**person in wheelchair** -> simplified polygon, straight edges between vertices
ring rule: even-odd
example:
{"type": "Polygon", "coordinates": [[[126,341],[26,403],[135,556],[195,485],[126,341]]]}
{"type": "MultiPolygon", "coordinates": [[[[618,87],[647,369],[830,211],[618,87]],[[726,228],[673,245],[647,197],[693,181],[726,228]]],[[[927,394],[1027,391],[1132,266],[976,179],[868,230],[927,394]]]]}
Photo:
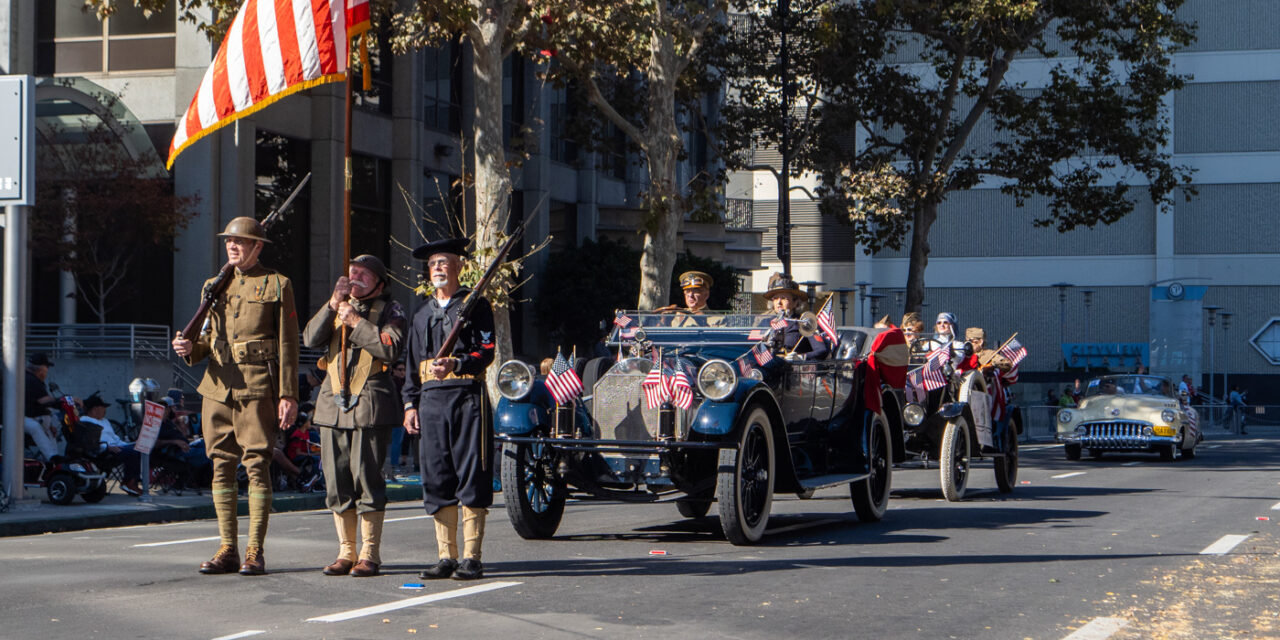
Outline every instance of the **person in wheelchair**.
{"type": "Polygon", "coordinates": [[[786,358],[793,360],[813,361],[826,359],[830,353],[830,348],[820,331],[806,337],[802,335],[799,321],[800,307],[808,295],[799,289],[793,279],[784,274],[776,273],[770,279],[768,288],[764,295],[765,299],[769,301],[774,312],[786,321],[786,327],[779,332],[780,341],[777,345],[786,358]]]}
{"type": "Polygon", "coordinates": [[[121,468],[122,474],[120,486],[125,493],[135,496],[142,494],[139,483],[141,460],[141,454],[134,449],[134,444],[120,437],[106,416],[109,403],[102,399],[99,393],[95,392],[84,400],[83,405],[84,415],[80,418],[82,422],[94,424],[101,428],[98,447],[94,461],[104,473],[111,474],[117,467],[121,468]]]}

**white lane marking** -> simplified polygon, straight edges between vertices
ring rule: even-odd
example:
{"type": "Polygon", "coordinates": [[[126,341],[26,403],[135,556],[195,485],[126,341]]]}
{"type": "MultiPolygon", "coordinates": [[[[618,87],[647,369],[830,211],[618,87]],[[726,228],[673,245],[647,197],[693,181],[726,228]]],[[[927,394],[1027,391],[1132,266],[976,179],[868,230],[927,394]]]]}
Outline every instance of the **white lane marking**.
{"type": "Polygon", "coordinates": [[[1143,461],[1132,461],[1130,462],[1124,463],[1120,466],[1135,466],[1139,465],[1143,463],[1143,461]]]}
{"type": "Polygon", "coordinates": [[[1121,618],[1111,617],[1100,617],[1092,620],[1087,624],[1064,638],[1064,640],[1104,640],[1111,637],[1114,633],[1127,625],[1127,621],[1121,618]]]}
{"type": "Polygon", "coordinates": [[[494,582],[440,593],[410,598],[380,605],[373,606],[307,619],[308,622],[339,622],[365,616],[379,614],[438,601],[470,595],[523,584],[519,582],[494,582]]]}
{"type": "Polygon", "coordinates": [[[211,536],[209,537],[204,537],[161,542],[145,543],[132,545],[132,547],[154,547],[189,543],[211,541],[220,539],[219,536],[211,536]]]}
{"type": "Polygon", "coordinates": [[[1277,503],[1271,507],[1271,510],[1280,510],[1280,502],[1277,503]]]}
{"type": "Polygon", "coordinates": [[[815,521],[790,525],[774,529],[768,529],[765,533],[769,535],[805,529],[839,522],[838,520],[832,519],[824,519],[815,521]]]}
{"type": "Polygon", "coordinates": [[[431,518],[431,515],[420,515],[416,516],[404,517],[397,518],[393,518],[384,520],[384,524],[385,523],[414,520],[418,520],[431,518]]]}
{"type": "Polygon", "coordinates": [[[235,640],[265,633],[265,630],[247,630],[247,631],[215,638],[212,640],[235,640]]]}
{"type": "Polygon", "coordinates": [[[1081,471],[1071,472],[1057,475],[1050,477],[1053,479],[1060,479],[1083,475],[1087,475],[1087,472],[1081,471]]]}
{"type": "Polygon", "coordinates": [[[1201,555],[1223,555],[1229,552],[1235,547],[1249,537],[1248,535],[1229,534],[1224,536],[1200,552],[1201,555]]]}

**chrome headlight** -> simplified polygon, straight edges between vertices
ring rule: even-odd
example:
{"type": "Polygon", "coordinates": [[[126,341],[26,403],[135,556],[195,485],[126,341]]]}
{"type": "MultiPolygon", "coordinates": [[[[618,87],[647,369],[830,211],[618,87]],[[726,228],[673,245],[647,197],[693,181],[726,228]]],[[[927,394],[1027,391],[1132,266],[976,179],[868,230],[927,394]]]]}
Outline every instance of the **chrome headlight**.
{"type": "Polygon", "coordinates": [[[534,374],[532,367],[518,360],[510,360],[501,365],[497,374],[497,387],[501,395],[509,400],[514,401],[522,399],[529,394],[533,386],[534,374]]]}
{"type": "Polygon", "coordinates": [[[1155,431],[1154,431],[1153,427],[1148,425],[1143,428],[1143,435],[1149,437],[1155,435],[1155,431]]]}
{"type": "Polygon", "coordinates": [[[707,398],[714,401],[720,401],[726,399],[733,393],[736,386],[737,377],[732,365],[722,360],[710,360],[703,365],[699,371],[697,383],[700,392],[707,398]]]}
{"type": "Polygon", "coordinates": [[[1161,411],[1161,419],[1164,423],[1169,424],[1173,424],[1176,420],[1178,416],[1176,412],[1170,409],[1166,409],[1161,411]]]}
{"type": "Polygon", "coordinates": [[[1067,409],[1064,409],[1059,412],[1057,416],[1058,422],[1062,424],[1069,424],[1073,419],[1073,412],[1067,409]]]}
{"type": "Polygon", "coordinates": [[[906,424],[913,427],[920,425],[923,421],[925,417],[925,411],[923,407],[918,404],[910,403],[903,408],[903,419],[906,424]]]}

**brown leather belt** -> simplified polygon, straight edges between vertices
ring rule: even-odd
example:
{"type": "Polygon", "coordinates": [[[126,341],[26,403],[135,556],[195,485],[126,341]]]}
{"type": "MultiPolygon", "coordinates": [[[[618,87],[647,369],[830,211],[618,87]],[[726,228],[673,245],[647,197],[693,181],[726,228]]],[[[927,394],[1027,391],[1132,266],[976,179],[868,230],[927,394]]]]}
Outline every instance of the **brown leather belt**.
{"type": "MultiPolygon", "coordinates": [[[[433,359],[419,361],[419,377],[420,381],[425,382],[431,381],[436,379],[428,373],[430,365],[433,359]]],[[[458,374],[450,372],[441,380],[479,380],[483,378],[472,374],[458,374]]]]}

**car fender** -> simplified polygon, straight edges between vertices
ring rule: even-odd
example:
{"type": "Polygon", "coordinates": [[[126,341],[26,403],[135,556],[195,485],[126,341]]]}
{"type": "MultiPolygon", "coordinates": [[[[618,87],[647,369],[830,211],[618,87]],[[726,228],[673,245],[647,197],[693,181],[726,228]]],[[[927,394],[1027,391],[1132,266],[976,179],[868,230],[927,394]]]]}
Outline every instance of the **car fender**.
{"type": "MultiPolygon", "coordinates": [[[[500,398],[494,412],[494,428],[496,433],[507,435],[526,435],[544,427],[549,428],[552,423],[554,403],[539,377],[530,393],[520,400],[513,401],[504,397],[500,398]]],[[[578,402],[578,411],[580,418],[585,415],[585,410],[578,402]]]]}
{"type": "Polygon", "coordinates": [[[731,398],[721,401],[704,400],[699,407],[698,412],[692,424],[692,429],[708,439],[735,440],[740,428],[739,420],[748,407],[761,406],[769,416],[775,451],[775,493],[793,492],[800,488],[792,460],[790,446],[780,408],[771,390],[764,383],[750,379],[740,379],[734,394],[731,398]]]}

